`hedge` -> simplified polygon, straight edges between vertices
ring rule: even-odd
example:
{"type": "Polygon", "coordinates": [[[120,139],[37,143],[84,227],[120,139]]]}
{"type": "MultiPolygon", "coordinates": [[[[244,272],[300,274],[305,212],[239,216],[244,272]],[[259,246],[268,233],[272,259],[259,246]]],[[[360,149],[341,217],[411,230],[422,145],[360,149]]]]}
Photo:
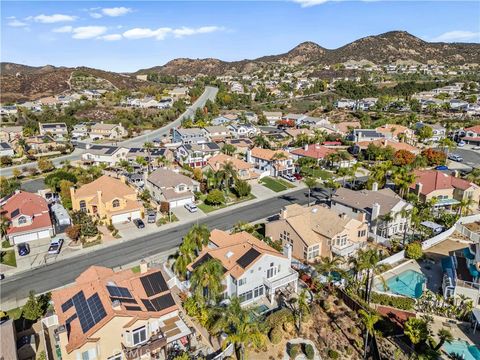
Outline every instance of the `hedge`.
{"type": "Polygon", "coordinates": [[[402,297],[389,296],[389,295],[372,292],[371,295],[371,301],[374,303],[394,307],[403,310],[414,310],[415,300],[410,298],[402,297]]]}

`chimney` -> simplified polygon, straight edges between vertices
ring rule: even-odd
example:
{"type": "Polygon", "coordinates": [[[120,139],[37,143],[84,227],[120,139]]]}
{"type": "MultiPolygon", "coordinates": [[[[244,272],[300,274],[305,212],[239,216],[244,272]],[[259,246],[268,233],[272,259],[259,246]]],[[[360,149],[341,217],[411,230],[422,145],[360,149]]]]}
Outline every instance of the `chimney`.
{"type": "Polygon", "coordinates": [[[120,179],[122,183],[127,184],[127,180],[125,176],[123,175],[121,175],[119,179],[120,179]]]}
{"type": "Polygon", "coordinates": [[[373,220],[377,219],[380,213],[380,205],[378,203],[374,203],[372,206],[372,213],[371,218],[372,222],[373,220]]]}
{"type": "Polygon", "coordinates": [[[246,162],[251,163],[251,151],[249,148],[246,153],[246,162]]]}
{"type": "Polygon", "coordinates": [[[367,222],[366,221],[366,214],[364,212],[360,212],[358,215],[358,220],[363,223],[367,222]]]}
{"type": "Polygon", "coordinates": [[[140,263],[140,272],[141,274],[145,274],[148,270],[148,263],[143,259],[140,263]]]}
{"type": "Polygon", "coordinates": [[[287,256],[287,257],[291,262],[292,258],[292,245],[288,243],[286,243],[283,249],[283,255],[287,256]]]}
{"type": "Polygon", "coordinates": [[[121,306],[121,302],[119,300],[115,300],[112,302],[112,306],[113,310],[120,311],[122,310],[121,306]]]}
{"type": "Polygon", "coordinates": [[[423,187],[423,186],[424,185],[420,182],[416,184],[415,189],[415,190],[418,196],[422,191],[423,187]]]}
{"type": "Polygon", "coordinates": [[[452,175],[457,178],[461,177],[460,176],[460,174],[458,170],[454,170],[452,175]]]}
{"type": "Polygon", "coordinates": [[[97,194],[99,206],[102,202],[102,192],[101,190],[97,190],[97,194]]]}
{"type": "Polygon", "coordinates": [[[372,191],[376,191],[374,192],[378,191],[378,183],[376,182],[375,181],[372,185],[372,191]]]}
{"type": "Polygon", "coordinates": [[[284,219],[288,218],[286,217],[288,216],[286,207],[284,207],[283,209],[282,207],[280,214],[280,218],[284,219]]]}

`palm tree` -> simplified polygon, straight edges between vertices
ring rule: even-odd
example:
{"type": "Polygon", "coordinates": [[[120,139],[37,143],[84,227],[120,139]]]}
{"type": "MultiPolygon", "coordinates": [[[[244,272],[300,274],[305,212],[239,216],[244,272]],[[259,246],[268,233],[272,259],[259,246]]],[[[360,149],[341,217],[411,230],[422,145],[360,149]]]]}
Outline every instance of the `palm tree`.
{"type": "Polygon", "coordinates": [[[369,334],[374,332],[374,327],[376,323],[380,320],[380,316],[374,313],[369,313],[362,309],[361,308],[358,312],[360,315],[363,324],[365,328],[364,354],[364,358],[367,359],[367,350],[369,341],[369,334]]]}
{"type": "Polygon", "coordinates": [[[405,247],[406,238],[409,224],[411,221],[411,219],[412,209],[403,208],[400,212],[401,217],[406,219],[406,221],[404,224],[404,229],[403,235],[402,246],[405,247]]]}
{"type": "Polygon", "coordinates": [[[310,308],[308,302],[308,294],[307,292],[304,288],[300,293],[298,297],[299,298],[294,299],[295,309],[294,314],[295,312],[298,316],[298,333],[300,336],[301,332],[301,328],[303,316],[310,313],[310,308]]]}
{"type": "Polygon", "coordinates": [[[303,181],[307,187],[308,189],[308,206],[310,206],[310,201],[311,193],[312,189],[316,187],[317,183],[318,183],[316,179],[312,177],[307,177],[303,179],[303,181]]]}
{"type": "Polygon", "coordinates": [[[260,134],[255,137],[253,142],[254,144],[254,146],[263,148],[268,149],[270,148],[270,145],[268,141],[263,135],[260,134]]]}
{"type": "MultiPolygon", "coordinates": [[[[371,292],[372,290],[374,277],[379,275],[386,270],[386,266],[380,263],[380,256],[379,252],[375,249],[369,249],[365,251],[360,251],[357,253],[358,263],[358,271],[367,271],[367,276],[365,282],[365,291],[364,300],[368,303],[370,303],[371,292]]],[[[380,277],[380,281],[384,281],[382,277],[380,277]]]]}
{"type": "Polygon", "coordinates": [[[458,210],[459,208],[458,215],[461,216],[465,216],[469,215],[472,211],[472,207],[475,203],[475,202],[472,197],[469,197],[462,199],[458,205],[458,210]]]}
{"type": "Polygon", "coordinates": [[[197,297],[197,299],[203,299],[205,296],[208,302],[216,300],[222,289],[222,282],[224,271],[224,269],[220,261],[212,258],[203,263],[194,269],[191,276],[190,281],[192,291],[197,297]]]}
{"type": "Polygon", "coordinates": [[[404,327],[404,333],[410,340],[414,346],[424,341],[428,338],[430,332],[429,331],[427,322],[419,318],[411,317],[405,322],[404,327]]]}
{"type": "Polygon", "coordinates": [[[208,168],[204,173],[204,177],[205,175],[207,189],[217,188],[218,186],[218,179],[214,171],[210,168],[208,168]]]}
{"type": "Polygon", "coordinates": [[[448,158],[449,151],[453,149],[457,146],[455,142],[452,140],[448,138],[444,138],[438,141],[438,144],[442,149],[445,153],[448,158]]]}
{"type": "Polygon", "coordinates": [[[232,156],[236,151],[236,147],[234,145],[226,143],[221,149],[221,152],[227,155],[232,156]]]}
{"type": "Polygon", "coordinates": [[[399,189],[399,196],[404,197],[410,186],[415,182],[416,178],[415,174],[408,168],[404,167],[396,167],[393,172],[392,179],[395,184],[399,189]]]}
{"type": "Polygon", "coordinates": [[[343,263],[343,259],[337,256],[332,256],[334,257],[322,257],[320,263],[316,264],[315,266],[316,270],[320,273],[326,273],[329,284],[329,288],[331,291],[331,282],[333,279],[333,273],[335,272],[340,273],[344,273],[344,271],[339,266],[343,263]]]}
{"type": "Polygon", "coordinates": [[[435,348],[433,349],[436,351],[440,350],[440,349],[444,344],[446,342],[450,342],[454,340],[453,336],[449,330],[444,328],[441,328],[437,333],[437,334],[439,338],[439,342],[435,348]]]}
{"type": "Polygon", "coordinates": [[[145,142],[144,145],[145,150],[146,148],[148,158],[147,171],[149,173],[150,173],[151,157],[151,151],[154,147],[153,143],[149,142],[145,142]]]}
{"type": "Polygon", "coordinates": [[[204,246],[208,245],[210,237],[210,232],[207,226],[208,225],[203,224],[199,225],[200,224],[196,224],[191,227],[186,236],[187,237],[194,243],[196,247],[196,251],[200,252],[204,246]]]}
{"type": "Polygon", "coordinates": [[[340,186],[337,182],[330,178],[324,182],[323,185],[325,188],[329,190],[328,193],[328,200],[330,201],[332,200],[333,192],[340,186]]]}
{"type": "Polygon", "coordinates": [[[473,169],[467,176],[466,178],[467,180],[472,182],[478,185],[480,184],[480,169],[473,169]]]}
{"type": "Polygon", "coordinates": [[[0,233],[2,240],[5,236],[10,226],[10,222],[8,218],[6,216],[2,215],[0,217],[0,233]]]}
{"type": "Polygon", "coordinates": [[[238,176],[237,171],[235,167],[231,161],[226,161],[228,162],[223,163],[221,169],[217,172],[217,176],[220,181],[220,183],[224,188],[224,189],[227,194],[229,190],[234,181],[236,180],[238,176]]]}

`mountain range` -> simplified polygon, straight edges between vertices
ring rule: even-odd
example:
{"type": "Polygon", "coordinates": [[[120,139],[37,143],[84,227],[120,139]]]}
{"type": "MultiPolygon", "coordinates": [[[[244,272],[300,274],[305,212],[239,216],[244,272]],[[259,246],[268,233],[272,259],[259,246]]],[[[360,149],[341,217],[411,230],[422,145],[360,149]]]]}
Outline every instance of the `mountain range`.
{"type": "Polygon", "coordinates": [[[56,95],[76,87],[78,84],[72,84],[72,74],[82,73],[93,78],[102,79],[101,84],[120,89],[135,89],[146,84],[136,79],[136,75],[155,72],[166,75],[219,75],[245,73],[250,73],[270,65],[282,64],[299,65],[313,65],[317,64],[330,65],[354,61],[363,63],[384,64],[399,62],[460,65],[480,62],[480,43],[435,43],[427,42],[403,31],[392,31],[378,35],[365,37],[336,49],[326,49],[313,42],[303,42],[286,53],[261,57],[256,59],[229,62],[211,58],[201,59],[177,58],[163,65],[139,70],[133,73],[118,73],[84,67],[71,68],[50,66],[37,67],[5,62],[1,63],[0,89],[2,102],[28,100],[50,95],[56,95]]]}

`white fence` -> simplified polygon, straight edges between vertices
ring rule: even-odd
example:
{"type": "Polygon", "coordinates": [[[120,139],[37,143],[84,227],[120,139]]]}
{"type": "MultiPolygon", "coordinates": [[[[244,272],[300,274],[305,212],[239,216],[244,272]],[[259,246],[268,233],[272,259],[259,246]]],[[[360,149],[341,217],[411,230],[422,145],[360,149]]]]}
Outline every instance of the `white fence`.
{"type": "Polygon", "coordinates": [[[234,351],[234,347],[233,343],[230,343],[222,352],[215,356],[212,360],[221,360],[227,357],[231,357],[233,355],[234,351]]]}
{"type": "MultiPolygon", "coordinates": [[[[472,240],[476,238],[480,240],[480,235],[472,232],[464,227],[463,224],[474,223],[472,222],[480,221],[480,214],[475,214],[477,215],[473,215],[460,218],[452,227],[438,235],[435,236],[422,242],[422,249],[426,250],[446,240],[457,230],[461,232],[472,240]],[[472,237],[468,236],[472,234],[472,237]],[[467,231],[469,232],[467,235],[467,231]]],[[[398,262],[404,259],[404,250],[403,250],[385,259],[380,262],[382,264],[388,264],[390,265],[398,262]]]]}

